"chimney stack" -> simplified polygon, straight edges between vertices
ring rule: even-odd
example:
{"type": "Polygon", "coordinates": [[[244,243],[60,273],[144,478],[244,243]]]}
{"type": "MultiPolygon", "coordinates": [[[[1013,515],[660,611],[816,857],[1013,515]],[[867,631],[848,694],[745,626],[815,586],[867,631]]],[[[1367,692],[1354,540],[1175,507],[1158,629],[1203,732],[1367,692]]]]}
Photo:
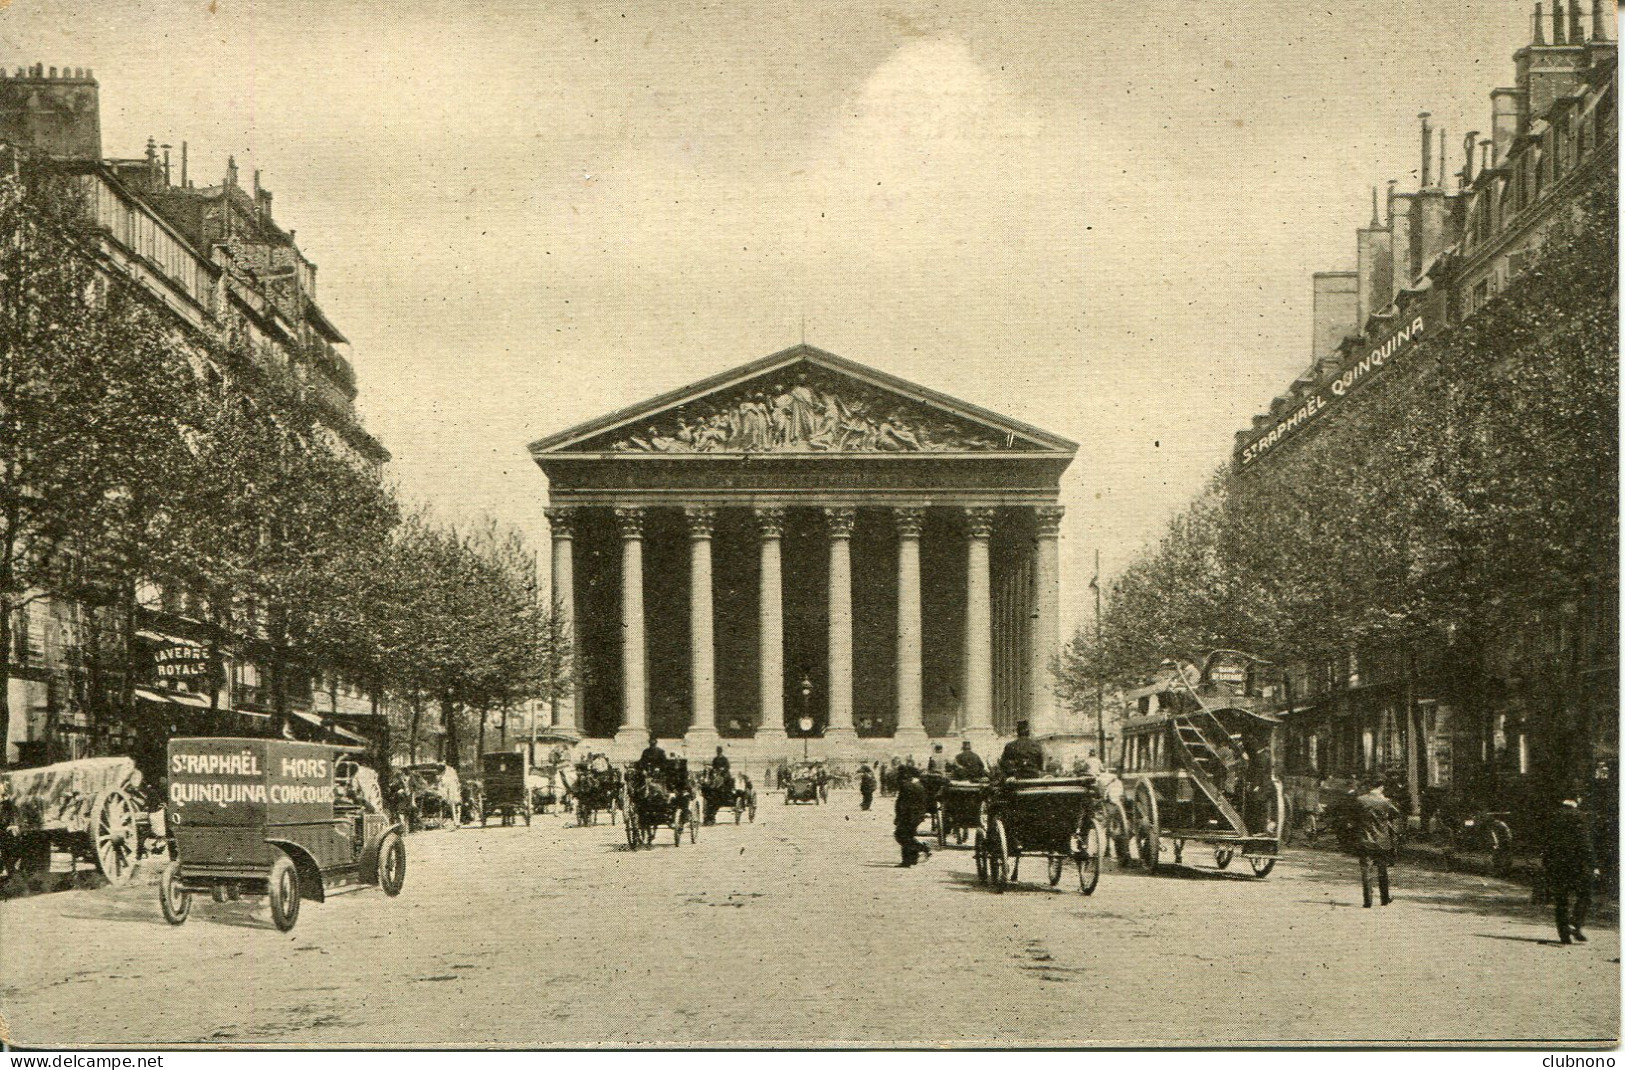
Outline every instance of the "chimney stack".
{"type": "Polygon", "coordinates": [[[1544,29],[1544,18],[1542,4],[1538,1],[1535,5],[1532,42],[1533,46],[1542,46],[1546,45],[1544,29]]]}
{"type": "Polygon", "coordinates": [[[1567,44],[1564,14],[1561,0],[1552,0],[1553,45],[1562,46],[1567,44]]]}
{"type": "Polygon", "coordinates": [[[1603,0],[1593,0],[1592,9],[1592,41],[1605,41],[1611,39],[1607,31],[1607,26],[1604,20],[1603,0]]]}
{"type": "Polygon", "coordinates": [[[1421,162],[1420,187],[1424,188],[1430,185],[1430,169],[1432,149],[1432,135],[1430,121],[1430,112],[1420,112],[1418,117],[1421,123],[1421,162]]]}
{"type": "Polygon", "coordinates": [[[183,140],[181,147],[181,180],[180,184],[182,188],[189,188],[188,171],[188,143],[183,140]]]}
{"type": "Polygon", "coordinates": [[[1437,180],[1437,184],[1440,188],[1444,188],[1447,174],[1446,161],[1446,130],[1441,127],[1438,133],[1438,146],[1439,150],[1437,180]]]}
{"type": "Polygon", "coordinates": [[[1582,24],[1579,0],[1571,0],[1569,8],[1569,39],[1571,44],[1578,45],[1584,44],[1585,40],[1582,24]]]}
{"type": "Polygon", "coordinates": [[[1463,187],[1471,186],[1474,178],[1474,168],[1477,151],[1479,131],[1469,131],[1465,136],[1463,145],[1464,151],[1464,166],[1461,173],[1463,187]]]}
{"type": "Polygon", "coordinates": [[[172,182],[171,161],[170,151],[173,145],[167,143],[160,146],[163,151],[163,173],[164,183],[167,188],[172,182]]]}

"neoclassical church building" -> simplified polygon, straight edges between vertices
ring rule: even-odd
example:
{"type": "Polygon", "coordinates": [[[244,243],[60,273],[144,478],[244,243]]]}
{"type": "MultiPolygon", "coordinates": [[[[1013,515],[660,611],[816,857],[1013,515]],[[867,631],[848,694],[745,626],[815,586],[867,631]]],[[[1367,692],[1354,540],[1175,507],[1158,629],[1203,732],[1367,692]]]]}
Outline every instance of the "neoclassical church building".
{"type": "Polygon", "coordinates": [[[555,724],[583,734],[587,748],[633,757],[653,730],[672,751],[702,758],[721,744],[737,759],[768,761],[810,754],[845,761],[928,754],[933,741],[971,740],[985,755],[1024,718],[1041,737],[1058,729],[1049,663],[1059,648],[1058,483],[1078,449],[1074,442],[803,344],[542,439],[529,449],[548,479],[554,599],[572,628],[582,684],[554,707],[555,724]]]}

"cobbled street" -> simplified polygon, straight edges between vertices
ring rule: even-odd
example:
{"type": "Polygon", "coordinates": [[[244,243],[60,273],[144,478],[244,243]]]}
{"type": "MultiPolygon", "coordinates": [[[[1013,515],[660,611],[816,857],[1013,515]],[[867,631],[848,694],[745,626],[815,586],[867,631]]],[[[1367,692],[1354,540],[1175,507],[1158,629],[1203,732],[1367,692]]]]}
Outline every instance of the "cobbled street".
{"type": "Polygon", "coordinates": [[[977,883],[970,848],[944,850],[915,870],[896,868],[888,799],[861,813],[853,795],[836,794],[827,807],[789,806],[767,793],[756,823],[702,828],[698,843],[673,847],[666,829],[653,849],[629,853],[620,827],[573,828],[571,816],[539,815],[535,825],[430,831],[409,836],[407,888],[397,900],[370,889],[306,905],[292,934],[275,931],[263,901],[197,902],[184,928],[164,923],[150,876],[121,889],[88,886],[0,902],[0,1003],[14,1045],[507,1045],[511,1046],[1112,1045],[1615,1037],[1620,943],[1612,908],[1590,928],[1591,943],[1563,949],[1524,884],[1400,868],[1392,907],[1361,910],[1356,863],[1329,851],[1298,851],[1265,880],[1254,880],[1241,861],[1223,874],[1193,844],[1182,865],[1154,875],[1108,862],[1096,894],[1084,898],[1070,869],[1056,891],[1048,887],[1041,858],[1024,864],[1019,885],[999,896],[977,883]]]}

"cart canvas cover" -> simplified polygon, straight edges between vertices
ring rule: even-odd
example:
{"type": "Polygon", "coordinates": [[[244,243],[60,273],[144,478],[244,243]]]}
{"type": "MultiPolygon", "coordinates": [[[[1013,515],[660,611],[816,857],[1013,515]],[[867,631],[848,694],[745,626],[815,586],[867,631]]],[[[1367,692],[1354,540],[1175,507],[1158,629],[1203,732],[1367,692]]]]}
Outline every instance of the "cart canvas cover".
{"type": "Polygon", "coordinates": [[[168,767],[169,783],[167,799],[172,812],[189,825],[295,824],[330,820],[333,814],[335,749],[330,746],[271,739],[185,738],[170,741],[168,767]]]}
{"type": "Polygon", "coordinates": [[[17,809],[23,829],[55,829],[77,831],[88,825],[93,801],[102,793],[127,788],[135,769],[134,761],[127,757],[101,757],[75,760],[32,769],[15,770],[0,774],[0,779],[17,809]]]}

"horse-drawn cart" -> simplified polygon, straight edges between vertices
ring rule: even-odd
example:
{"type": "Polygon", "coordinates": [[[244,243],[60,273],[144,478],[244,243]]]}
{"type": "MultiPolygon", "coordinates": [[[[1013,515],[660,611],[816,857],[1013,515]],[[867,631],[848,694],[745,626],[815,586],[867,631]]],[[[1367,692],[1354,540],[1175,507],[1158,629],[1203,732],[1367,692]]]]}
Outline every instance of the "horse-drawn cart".
{"type": "Polygon", "coordinates": [[[1019,878],[1019,866],[1023,856],[1042,855],[1047,860],[1049,884],[1057,886],[1069,861],[1075,866],[1082,894],[1091,895],[1097,886],[1106,845],[1106,832],[1098,788],[1093,777],[1007,779],[989,792],[982,826],[976,830],[974,845],[978,880],[990,884],[997,893],[1019,878]]]}
{"type": "Polygon", "coordinates": [[[731,809],[736,824],[740,824],[747,813],[751,822],[755,821],[757,809],[757,799],[754,785],[747,774],[732,772],[725,773],[718,768],[708,768],[701,774],[700,787],[705,824],[714,824],[718,812],[725,808],[731,809]]]}
{"type": "Polygon", "coordinates": [[[80,860],[92,860],[111,885],[127,883],[139,858],[165,850],[161,815],[156,826],[146,807],[141,778],[133,760],[124,756],[74,760],[41,767],[0,772],[0,880],[22,870],[38,873],[49,869],[52,850],[70,853],[76,867],[80,860]]]}
{"type": "Polygon", "coordinates": [[[622,774],[602,755],[594,755],[590,759],[579,762],[573,767],[560,767],[564,786],[575,810],[577,827],[595,825],[600,813],[607,813],[611,824],[615,824],[617,811],[621,809],[624,790],[622,774]]]}
{"type": "Polygon", "coordinates": [[[441,763],[422,763],[405,767],[411,794],[411,812],[416,816],[417,828],[431,823],[438,828],[458,828],[462,822],[463,812],[462,787],[457,769],[453,766],[441,763]]]}
{"type": "Polygon", "coordinates": [[[482,758],[483,791],[481,800],[480,823],[484,827],[492,815],[500,816],[502,825],[510,825],[520,816],[528,827],[532,820],[531,786],[527,783],[524,754],[512,751],[486,753],[482,758]]]}
{"type": "Polygon", "coordinates": [[[939,846],[946,847],[951,837],[956,844],[963,845],[973,831],[982,830],[982,809],[987,790],[987,781],[963,781],[947,780],[936,794],[936,833],[939,846]]]}
{"type": "Polygon", "coordinates": [[[639,765],[629,766],[624,778],[623,795],[626,835],[629,848],[652,847],[657,828],[668,827],[673,831],[675,845],[680,845],[686,828],[691,843],[696,842],[700,816],[696,811],[696,791],[685,758],[668,758],[663,769],[647,769],[639,765]]]}

